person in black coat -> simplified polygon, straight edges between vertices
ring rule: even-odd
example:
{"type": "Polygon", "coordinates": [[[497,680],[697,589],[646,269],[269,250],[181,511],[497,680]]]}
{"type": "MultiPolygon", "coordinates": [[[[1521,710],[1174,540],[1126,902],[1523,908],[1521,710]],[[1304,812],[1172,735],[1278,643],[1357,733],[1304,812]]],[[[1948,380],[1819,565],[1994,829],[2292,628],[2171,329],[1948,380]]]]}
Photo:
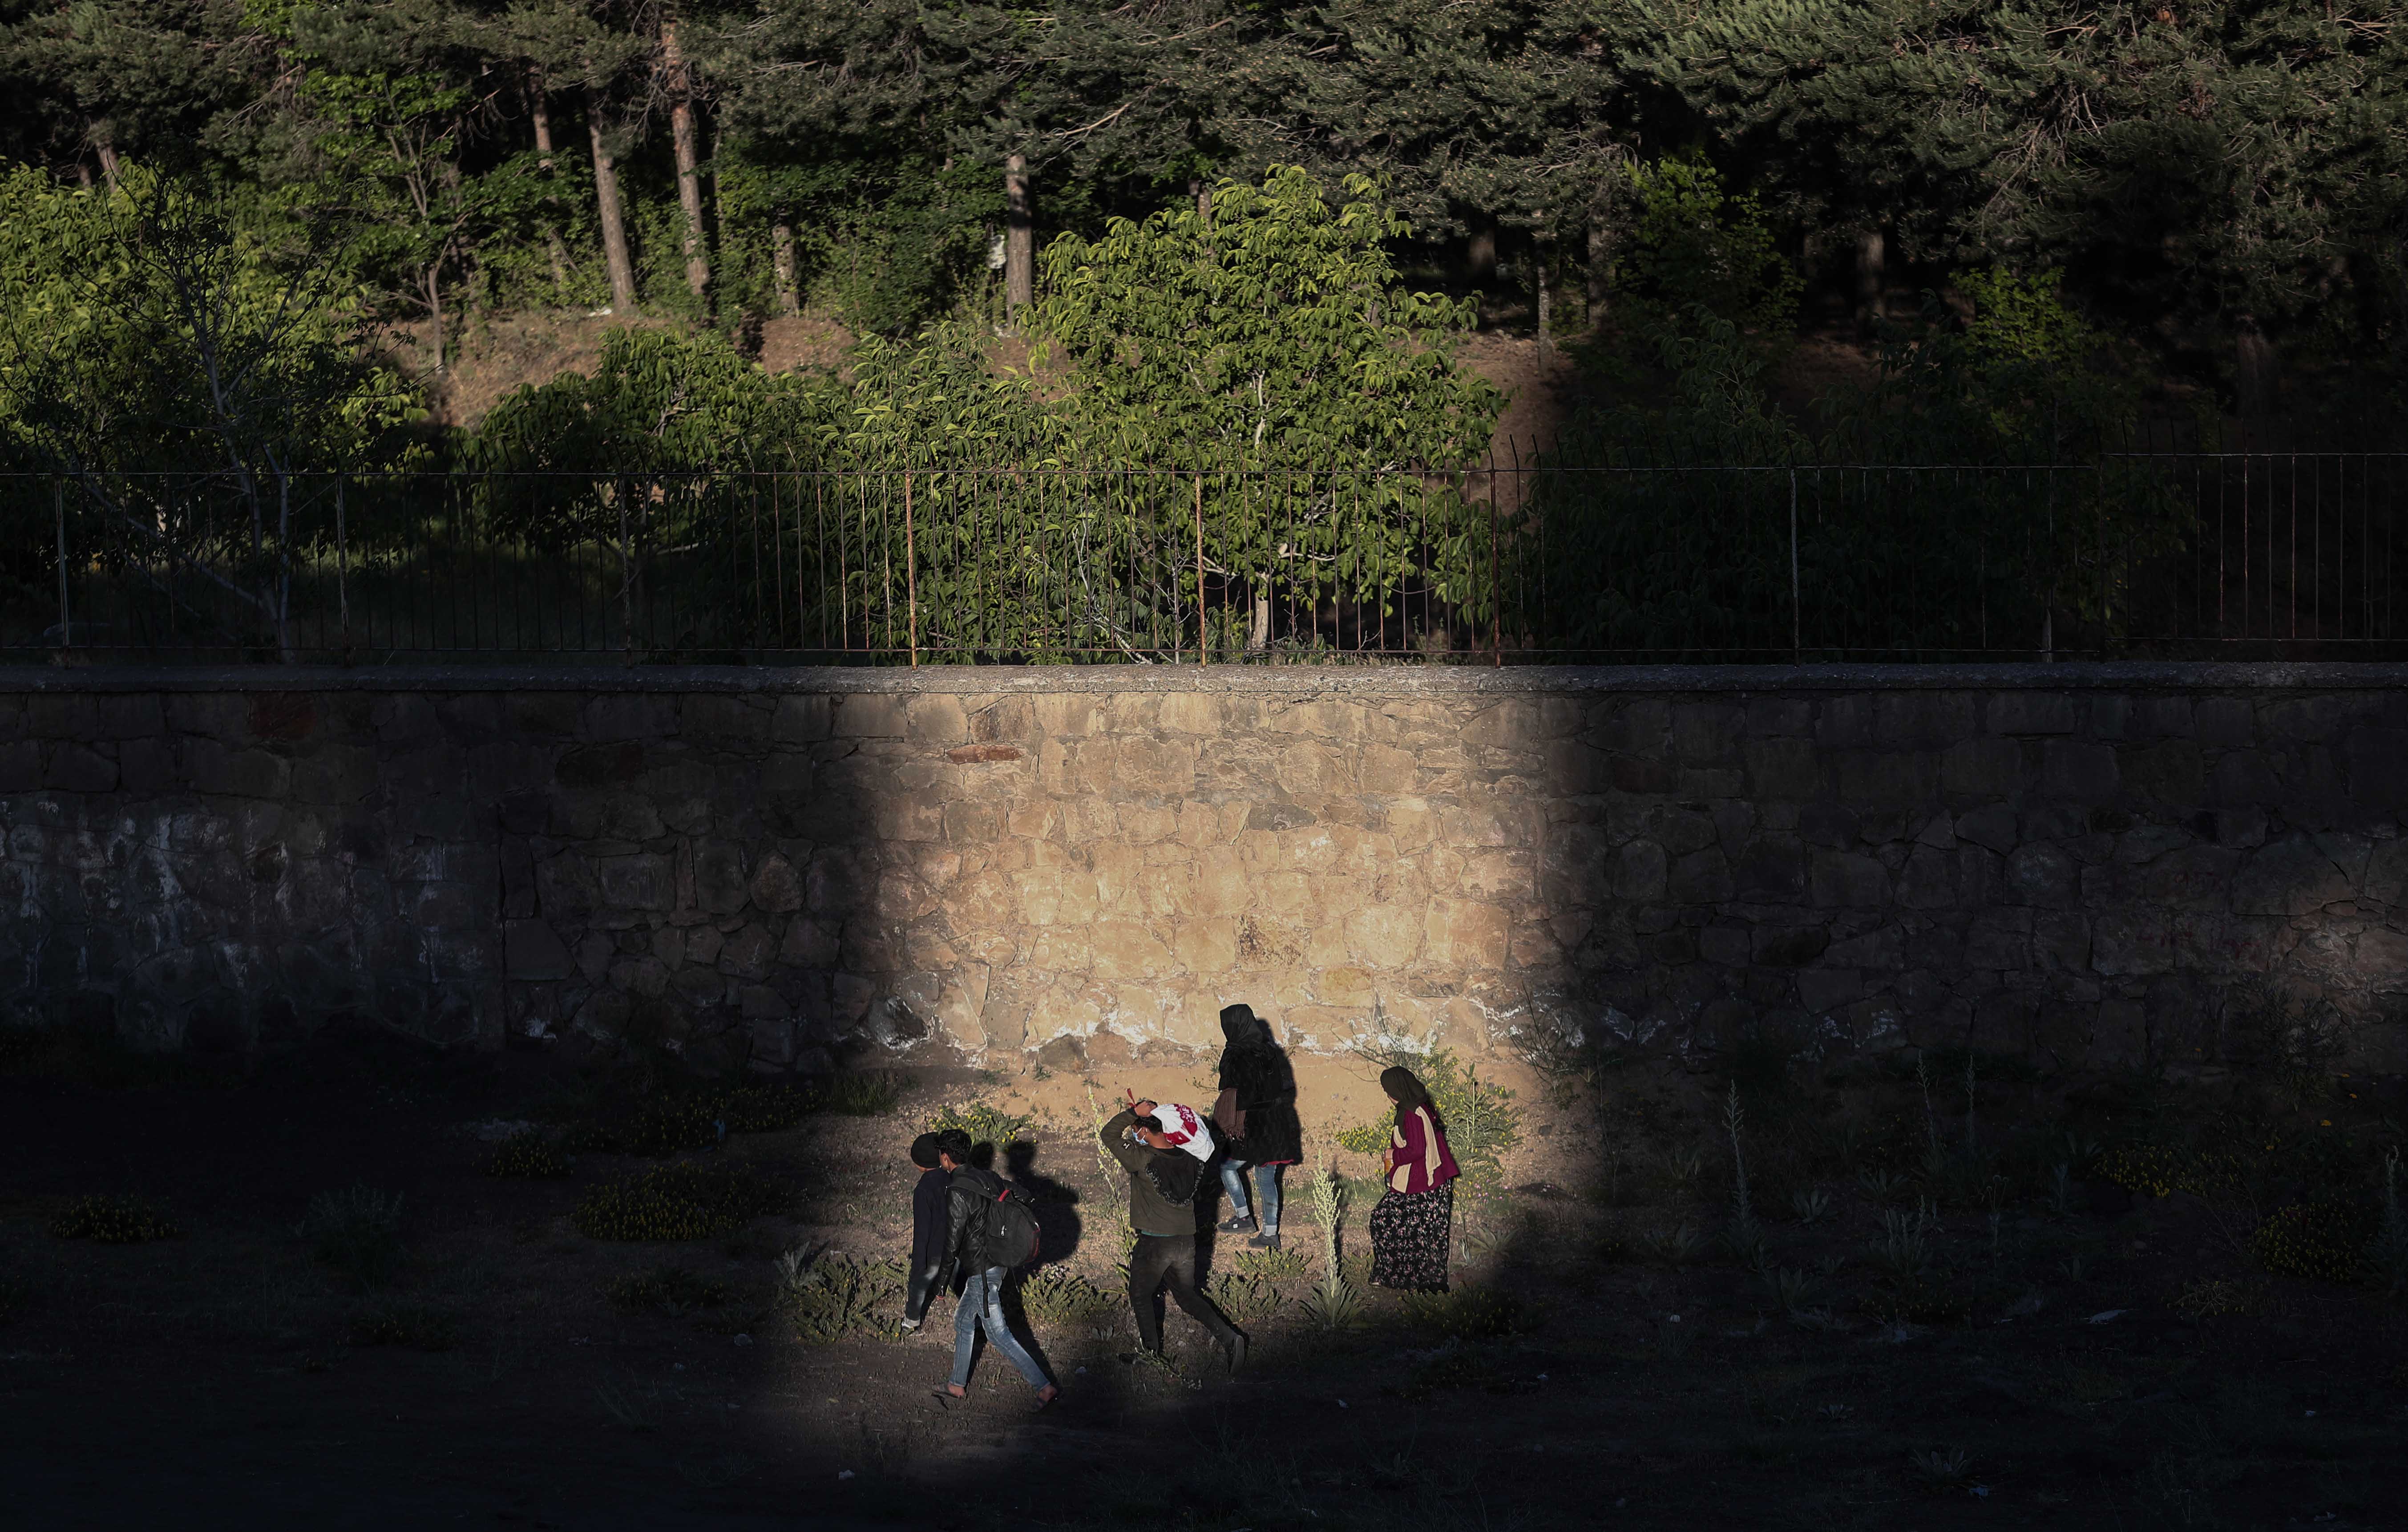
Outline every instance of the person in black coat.
{"type": "MultiPolygon", "coordinates": [[[[924,1132],[914,1140],[909,1153],[913,1164],[923,1169],[912,1193],[913,1235],[902,1329],[908,1333],[917,1331],[936,1293],[950,1284],[948,1194],[953,1177],[940,1164],[941,1135],[924,1132]]],[[[961,1152],[966,1158],[968,1152],[966,1141],[961,1152]]]]}
{"type": "Polygon", "coordinates": [[[1280,1248],[1280,1168],[1301,1159],[1301,1124],[1296,1107],[1297,1090],[1292,1066],[1265,1022],[1242,1003],[1225,1008],[1220,1016],[1226,1044],[1219,1064],[1220,1093],[1213,1113],[1228,1147],[1219,1167],[1233,1214],[1218,1226],[1225,1233],[1238,1233],[1252,1225],[1257,1230],[1250,1244],[1269,1249],[1280,1248]],[[1255,1195],[1250,1206],[1243,1171],[1252,1167],[1255,1195]]]}

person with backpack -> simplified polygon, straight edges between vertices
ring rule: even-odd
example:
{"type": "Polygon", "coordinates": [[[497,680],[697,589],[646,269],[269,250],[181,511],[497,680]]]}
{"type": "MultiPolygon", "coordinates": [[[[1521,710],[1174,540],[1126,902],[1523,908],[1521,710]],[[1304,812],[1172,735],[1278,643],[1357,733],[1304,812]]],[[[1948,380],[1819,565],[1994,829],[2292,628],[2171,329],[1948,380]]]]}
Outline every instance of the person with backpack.
{"type": "Polygon", "coordinates": [[[1301,1162],[1301,1124],[1296,1107],[1297,1090],[1293,1067],[1265,1022],[1243,1003],[1224,1008],[1220,1018],[1226,1044],[1219,1064],[1220,1093],[1212,1117],[1226,1142],[1219,1173],[1231,1208],[1231,1216],[1218,1225],[1221,1233],[1235,1234],[1254,1227],[1254,1247],[1280,1249],[1281,1167],[1301,1162]],[[1252,1168],[1255,1191],[1251,1209],[1243,1171],[1252,1168]]]}
{"type": "Polygon", "coordinates": [[[1231,1375],[1242,1368],[1248,1339],[1197,1290],[1196,1196],[1215,1146],[1202,1115],[1189,1107],[1136,1099],[1130,1092],[1130,1105],[1105,1124],[1099,1133],[1104,1148],[1129,1174],[1128,1211],[1137,1236],[1128,1262],[1128,1294],[1143,1351],[1158,1356],[1164,1350],[1156,1296],[1167,1282],[1173,1301],[1207,1330],[1223,1351],[1231,1375]]]}
{"type": "Polygon", "coordinates": [[[969,1149],[967,1135],[954,1131],[939,1137],[939,1165],[950,1177],[947,1251],[950,1268],[968,1272],[956,1310],[954,1364],[951,1377],[939,1398],[966,1398],[978,1333],[982,1327],[989,1341],[1036,1390],[1039,1409],[1051,1404],[1061,1392],[1010,1329],[1000,1298],[1009,1271],[1034,1259],[1037,1253],[1037,1226],[1028,1196],[988,1170],[966,1163],[969,1149]]]}

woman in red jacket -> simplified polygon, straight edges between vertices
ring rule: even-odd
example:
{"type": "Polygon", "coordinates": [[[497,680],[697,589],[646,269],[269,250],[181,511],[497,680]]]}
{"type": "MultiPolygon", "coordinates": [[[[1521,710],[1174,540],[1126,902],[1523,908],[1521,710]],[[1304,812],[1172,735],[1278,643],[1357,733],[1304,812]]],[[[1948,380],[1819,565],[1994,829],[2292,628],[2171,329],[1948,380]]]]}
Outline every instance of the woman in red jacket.
{"type": "Polygon", "coordinates": [[[1439,1292],[1448,1289],[1448,1259],[1454,1179],[1459,1174],[1431,1097],[1418,1078],[1403,1067],[1392,1067],[1383,1071],[1379,1083],[1396,1106],[1392,1145],[1383,1161],[1389,1188],[1370,1215],[1369,1231],[1373,1248],[1371,1283],[1393,1288],[1439,1292]]]}

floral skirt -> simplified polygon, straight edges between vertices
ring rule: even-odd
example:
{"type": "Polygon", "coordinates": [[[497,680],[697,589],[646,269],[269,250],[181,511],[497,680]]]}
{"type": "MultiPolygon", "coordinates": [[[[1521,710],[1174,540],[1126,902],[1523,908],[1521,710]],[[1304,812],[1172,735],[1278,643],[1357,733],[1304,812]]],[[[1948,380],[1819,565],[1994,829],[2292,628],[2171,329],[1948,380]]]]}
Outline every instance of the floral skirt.
{"type": "Polygon", "coordinates": [[[1453,1187],[1451,1182],[1425,1193],[1410,1194],[1388,1190],[1375,1207],[1369,1220],[1373,1256],[1370,1282],[1394,1289],[1447,1292],[1453,1187]]]}

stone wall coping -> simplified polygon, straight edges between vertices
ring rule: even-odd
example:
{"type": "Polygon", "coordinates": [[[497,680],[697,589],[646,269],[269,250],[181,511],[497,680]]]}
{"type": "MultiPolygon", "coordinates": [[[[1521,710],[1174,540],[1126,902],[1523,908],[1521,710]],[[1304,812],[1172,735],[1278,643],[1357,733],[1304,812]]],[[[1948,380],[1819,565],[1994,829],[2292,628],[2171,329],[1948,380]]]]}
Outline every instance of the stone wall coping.
{"type": "Polygon", "coordinates": [[[2381,663],[2086,662],[2057,664],[1725,666],[1484,666],[1476,664],[1329,666],[1182,665],[847,666],[546,665],[434,665],[399,666],[0,666],[0,694],[48,694],[331,692],[950,694],[1195,693],[1377,697],[1644,693],[1768,693],[1958,690],[2386,691],[2408,688],[2408,665],[2381,663]]]}

